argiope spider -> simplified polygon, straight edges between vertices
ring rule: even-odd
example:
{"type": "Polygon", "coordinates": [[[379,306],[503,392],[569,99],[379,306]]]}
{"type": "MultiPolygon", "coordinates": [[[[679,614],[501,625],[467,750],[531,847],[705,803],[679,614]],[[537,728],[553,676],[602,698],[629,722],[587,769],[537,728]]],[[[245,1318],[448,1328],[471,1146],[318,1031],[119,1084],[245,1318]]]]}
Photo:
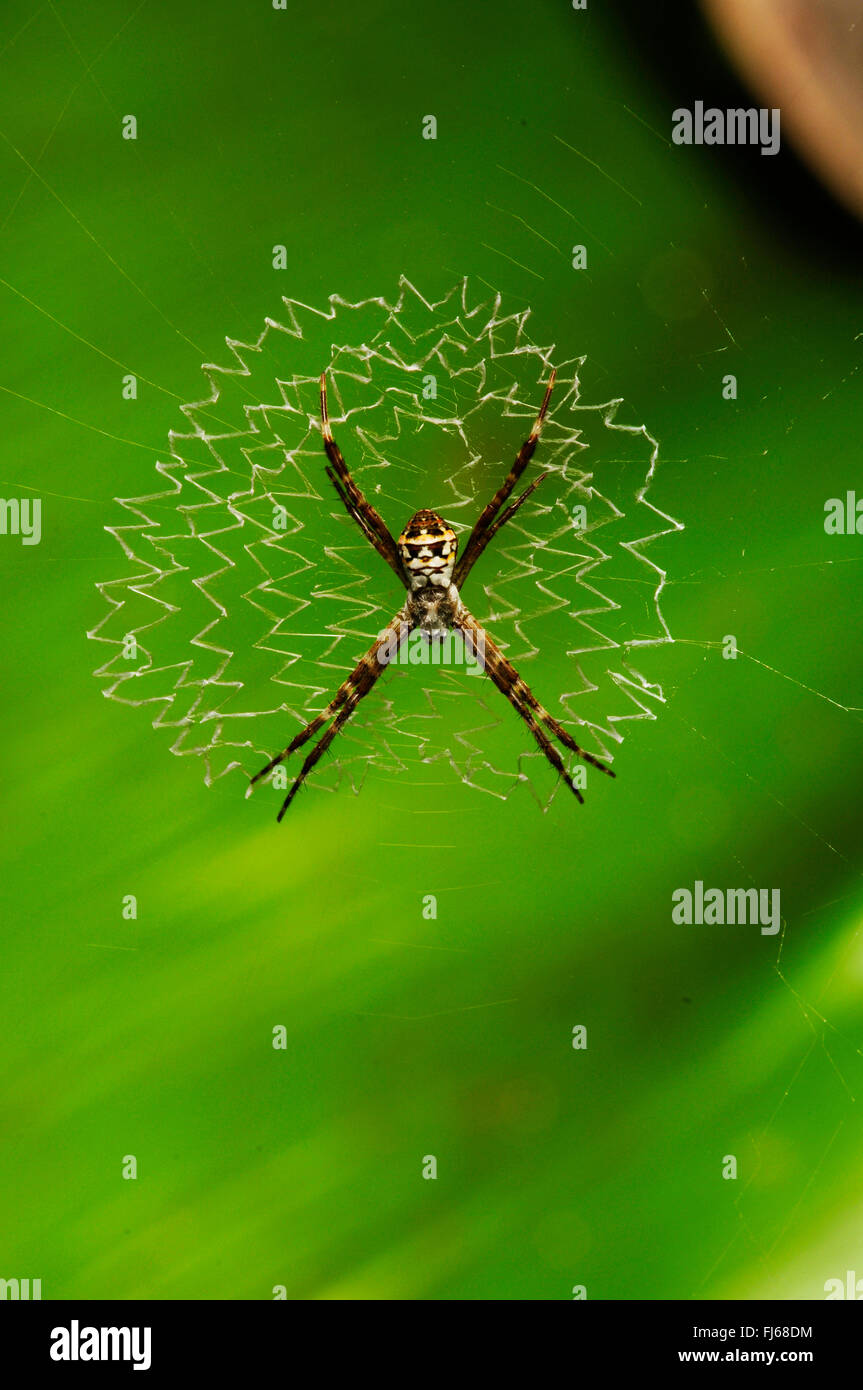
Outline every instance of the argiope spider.
{"type": "Polygon", "coordinates": [[[538,476],[515,501],[503,508],[534,454],[556,377],[552,371],[539,414],[506,479],[477,519],[461,557],[456,561],[457,539],[451,527],[435,512],[421,509],[410,520],[396,543],[378,512],[358,488],[333,437],[328,418],[325,373],[320,378],[321,428],[328,465],[326,471],[347,511],[407,590],[407,601],[337,691],[325,709],[296,734],[289,744],[251,779],[250,788],[301,747],[332,719],[329,727],[306,758],[280,809],[279,822],[305,779],[386,668],[393,643],[400,644],[411,631],[418,630],[431,642],[455,631],[482,654],[486,673],[528,726],[539,747],[579,800],[583,801],[546,729],[567,749],[612,778],[614,772],[577,744],[568,731],[544,708],[496,644],[463,604],[459,593],[474,564],[497,532],[512,518],[548,474],[538,476]]]}

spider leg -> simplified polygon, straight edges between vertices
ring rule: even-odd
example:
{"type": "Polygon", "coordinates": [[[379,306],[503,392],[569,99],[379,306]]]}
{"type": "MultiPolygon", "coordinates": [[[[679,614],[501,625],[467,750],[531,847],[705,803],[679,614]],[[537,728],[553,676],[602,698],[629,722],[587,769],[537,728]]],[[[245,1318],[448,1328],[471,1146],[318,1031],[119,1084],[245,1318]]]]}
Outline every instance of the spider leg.
{"type": "Polygon", "coordinates": [[[563,778],[581,804],[585,803],[584,798],[569,776],[565,765],[559,753],[531,712],[528,706],[519,702],[511,690],[505,689],[503,684],[496,679],[494,672],[490,670],[491,677],[509,700],[513,707],[527,725],[541,750],[551,764],[563,778]]]}
{"type": "MultiPolygon", "coordinates": [[[[353,690],[339,711],[330,727],[308,755],[304,761],[301,769],[291,786],[277,816],[277,822],[281,821],[296,794],[311,771],[353,713],[363,696],[368,690],[353,690]]],[[[377,677],[376,673],[370,678],[369,689],[377,677]]]]}
{"type": "Polygon", "coordinates": [[[549,474],[547,472],[540,475],[527,487],[523,493],[502,512],[492,524],[486,527],[476,540],[474,550],[473,565],[496,534],[518,511],[522,505],[536,490],[549,474]]]}
{"type": "Polygon", "coordinates": [[[526,683],[522,682],[522,697],[524,701],[553,733],[563,745],[583,760],[600,771],[613,778],[617,775],[614,771],[580,746],[566,728],[561,725],[538,701],[526,683]]]}
{"type": "Polygon", "coordinates": [[[526,683],[482,626],[463,608],[457,624],[470,638],[475,650],[484,654],[485,669],[497,687],[528,726],[541,749],[551,764],[562,775],[580,802],[584,800],[567,774],[560,755],[543,730],[541,724],[550,729],[564,746],[590,765],[612,777],[616,774],[608,767],[580,746],[566,729],[544,709],[526,683]]]}
{"type": "Polygon", "coordinates": [[[339,688],[325,709],[298,732],[284,750],[271,759],[250,781],[249,790],[289,756],[307,742],[332,718],[334,722],[306,759],[300,772],[292,785],[278,816],[280,821],[303,781],[386,668],[387,661],[382,658],[383,649],[403,639],[408,624],[405,611],[401,610],[363,657],[339,688]]]}
{"type": "Polygon", "coordinates": [[[277,766],[312,737],[332,716],[343,703],[356,673],[354,671],[339,689],[326,709],[306,725],[285,748],[282,752],[273,757],[263,768],[250,779],[249,788],[254,786],[277,766]]]}
{"type": "Polygon", "coordinates": [[[368,501],[354,480],[339,448],[333,437],[328,417],[326,376],[323,372],[320,378],[321,428],[324,446],[330,465],[326,471],[347,511],[359,525],[365,536],[399,578],[403,585],[407,586],[397,544],[376,509],[368,501]]]}
{"type": "Polygon", "coordinates": [[[454,577],[455,585],[460,588],[490,538],[481,539],[509,497],[533,456],[549,403],[556,373],[552,370],[542,404],[529,436],[522,445],[511,469],[503,483],[477,519],[464,550],[456,566],[454,577]]]}

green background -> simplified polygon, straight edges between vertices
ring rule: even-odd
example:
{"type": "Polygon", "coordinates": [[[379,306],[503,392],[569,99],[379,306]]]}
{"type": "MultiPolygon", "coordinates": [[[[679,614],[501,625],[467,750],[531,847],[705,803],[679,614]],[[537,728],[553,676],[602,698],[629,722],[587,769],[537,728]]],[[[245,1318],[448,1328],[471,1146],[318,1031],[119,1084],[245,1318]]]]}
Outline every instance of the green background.
{"type": "MultiPolygon", "coordinates": [[[[823,506],[859,479],[860,272],[852,237],[796,171],[815,223],[769,207],[758,160],[669,144],[671,96],[621,8],[547,3],[295,6],[8,1],[0,30],[1,495],[43,498],[41,545],[0,537],[5,617],[2,710],[4,784],[0,1277],[41,1277],[44,1298],[272,1298],[451,1299],[592,1298],[823,1298],[825,1280],[863,1269],[859,1097],[863,1090],[859,537],[825,536],[823,506]],[[663,608],[676,642],[649,658],[668,700],[655,721],[634,724],[615,759],[617,782],[592,783],[585,808],[558,794],[545,814],[524,786],[500,802],[422,765],[406,779],[371,770],[359,797],[307,790],[280,827],[265,796],[245,802],[237,777],[204,786],[197,760],[172,757],[143,712],[105,700],[92,672],[104,657],[84,635],[105,615],[95,583],[123,572],[114,498],[150,492],[181,402],[201,395],[200,363],[224,358],[224,335],[253,340],[283,293],[313,304],[390,292],[403,272],[432,297],[467,275],[532,306],[538,332],[589,358],[602,396],[620,396],[662,445],[655,502],[686,524],[655,556],[670,574],[663,608]],[[746,928],[673,925],[671,890],[693,883],[782,888],[783,938],[746,928]],[[588,270],[571,269],[573,243],[587,244],[588,270]],[[121,398],[127,371],[142,382],[136,402],[121,398]],[[125,114],[138,116],[138,140],[120,139],[125,114]],[[420,138],[425,114],[438,116],[438,140],[420,138]],[[726,372],[738,376],[738,400],[722,400],[726,372]],[[722,660],[724,635],[735,634],[742,655],[722,660]],[[138,1181],[121,1179],[126,1154],[138,1157],[138,1181]],[[587,1051],[572,1050],[574,1025],[588,1027],[587,1051]],[[287,245],[288,269],[272,269],[275,243],[287,245]],[[270,1045],[275,1024],[287,1027],[287,1050],[270,1045]],[[138,897],[137,921],[121,917],[128,893],[138,897]],[[421,916],[428,893],[439,897],[436,921],[421,916]],[[427,1154],[438,1158],[437,1181],[421,1177],[427,1154]],[[727,1154],[738,1159],[737,1181],[721,1177],[727,1154]]],[[[514,765],[531,742],[513,716],[501,722],[514,765]]],[[[550,662],[540,680],[549,702],[572,674],[550,662]]]]}

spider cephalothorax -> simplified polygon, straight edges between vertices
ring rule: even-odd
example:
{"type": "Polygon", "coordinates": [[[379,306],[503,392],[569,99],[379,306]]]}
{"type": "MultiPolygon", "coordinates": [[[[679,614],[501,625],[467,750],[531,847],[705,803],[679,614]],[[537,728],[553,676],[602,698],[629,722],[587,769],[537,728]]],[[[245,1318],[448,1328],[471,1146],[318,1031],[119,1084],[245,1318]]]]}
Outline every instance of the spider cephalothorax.
{"type": "Polygon", "coordinates": [[[536,478],[514,502],[507,501],[534,454],[554,382],[552,371],[540,412],[506,479],[479,516],[458,561],[456,533],[437,513],[423,509],[414,514],[396,543],[378,512],[358,488],[334,439],[328,419],[325,375],[321,376],[321,428],[328,465],[326,471],[346,509],[407,591],[405,604],[335,694],[323,712],[313,718],[252,780],[252,786],[302,746],[330,721],[330,726],[307,756],[284,801],[278,819],[283,816],[303,782],[387,666],[393,650],[413,631],[420,631],[424,640],[441,638],[452,631],[482,655],[482,667],[529,728],[542,753],[567,782],[579,801],[583,800],[548,732],[554,735],[563,746],[600,771],[614,777],[613,771],[580,747],[569,732],[541,704],[486,631],[464,606],[459,593],[473,566],[497,531],[510,520],[547,475],[536,478]]]}

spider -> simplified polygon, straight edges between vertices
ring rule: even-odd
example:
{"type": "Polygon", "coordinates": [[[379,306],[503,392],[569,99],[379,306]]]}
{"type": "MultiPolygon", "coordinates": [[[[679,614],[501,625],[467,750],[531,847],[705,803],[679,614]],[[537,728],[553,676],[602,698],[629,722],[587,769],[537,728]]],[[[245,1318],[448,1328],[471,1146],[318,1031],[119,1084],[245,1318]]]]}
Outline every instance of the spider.
{"type": "Polygon", "coordinates": [[[396,543],[380,515],[359,489],[332,434],[328,416],[326,374],[320,376],[321,431],[328,462],[326,472],[346,510],[407,591],[407,601],[335,693],[326,708],[297,733],[287,746],[251,779],[250,789],[333,720],[307,757],[290,788],[277,817],[280,822],[307,777],[385,670],[394,643],[400,644],[411,631],[419,630],[426,641],[439,640],[449,632],[460,633],[473,650],[481,652],[486,672],[527,725],[543,754],[583,804],[583,796],[568,775],[564,764],[546,729],[567,749],[603,773],[613,777],[613,771],[577,744],[568,731],[542,706],[508,659],[460,600],[461,589],[475,563],[491,540],[536,490],[548,472],[535,479],[516,500],[504,507],[534,454],[555,381],[552,370],[539,413],[504,482],[479,515],[460,558],[456,558],[458,540],[452,528],[436,512],[424,509],[414,513],[396,543]]]}

